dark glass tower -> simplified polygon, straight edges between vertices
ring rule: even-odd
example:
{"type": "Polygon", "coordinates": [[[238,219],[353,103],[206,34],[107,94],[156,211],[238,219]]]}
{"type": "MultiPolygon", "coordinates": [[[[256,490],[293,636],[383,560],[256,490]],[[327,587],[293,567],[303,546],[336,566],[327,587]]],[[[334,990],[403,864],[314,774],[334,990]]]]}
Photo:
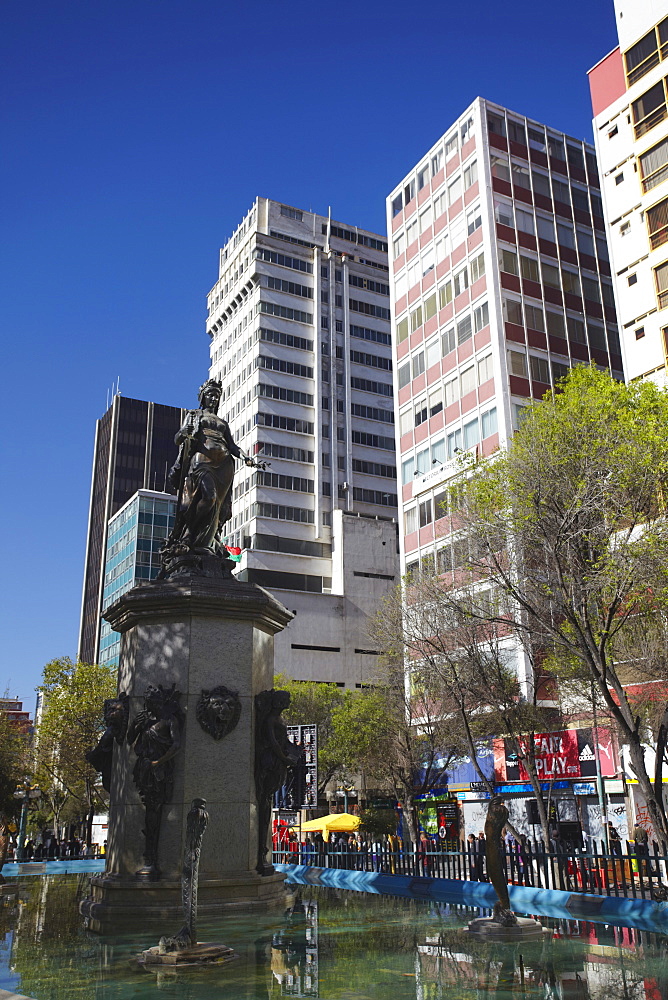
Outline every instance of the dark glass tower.
{"type": "Polygon", "coordinates": [[[178,408],[116,395],[109,409],[97,423],[94,454],[78,652],[79,660],[92,663],[97,661],[100,629],[100,616],[108,520],[139,489],[171,492],[167,482],[167,474],[176,456],[174,437],[181,424],[185,411],[178,408]]]}

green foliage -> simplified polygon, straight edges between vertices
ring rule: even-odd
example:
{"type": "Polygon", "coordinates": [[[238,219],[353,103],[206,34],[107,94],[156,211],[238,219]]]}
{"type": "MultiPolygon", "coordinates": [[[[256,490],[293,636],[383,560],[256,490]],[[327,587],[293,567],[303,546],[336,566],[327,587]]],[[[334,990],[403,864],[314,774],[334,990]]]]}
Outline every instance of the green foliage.
{"type": "Polygon", "coordinates": [[[345,692],[334,684],[329,684],[307,681],[295,681],[282,674],[276,674],[274,680],[274,687],[290,692],[290,705],[283,715],[285,722],[292,725],[302,725],[315,724],[318,728],[318,759],[319,795],[323,792],[326,785],[332,778],[343,773],[343,762],[339,743],[334,738],[333,717],[335,712],[344,702],[345,692]]]}
{"type": "Polygon", "coordinates": [[[22,803],[12,796],[18,785],[31,772],[30,747],[30,738],[8,718],[6,714],[0,712],[0,826],[19,815],[22,803]]]}
{"type": "Polygon", "coordinates": [[[370,807],[360,812],[361,825],[360,828],[367,833],[377,837],[384,835],[392,835],[396,834],[397,826],[397,815],[393,809],[370,807]]]}
{"type": "Polygon", "coordinates": [[[96,772],[85,759],[86,752],[94,747],[103,729],[103,702],[116,694],[116,673],[114,668],[73,662],[68,656],[48,662],[43,671],[43,681],[38,690],[43,692],[45,700],[44,710],[36,736],[36,759],[41,783],[54,814],[59,816],[68,795],[92,808],[97,780],[96,772]]]}

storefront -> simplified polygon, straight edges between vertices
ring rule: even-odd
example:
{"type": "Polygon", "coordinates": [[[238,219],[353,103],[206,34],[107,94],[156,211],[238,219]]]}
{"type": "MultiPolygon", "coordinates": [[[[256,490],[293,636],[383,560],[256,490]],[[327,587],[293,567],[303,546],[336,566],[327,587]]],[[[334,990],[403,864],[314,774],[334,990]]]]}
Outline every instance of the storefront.
{"type": "MultiPolygon", "coordinates": [[[[591,728],[571,729],[534,735],[536,769],[548,810],[551,834],[558,841],[576,846],[604,838],[603,823],[610,818],[618,829],[624,824],[617,811],[623,796],[611,781],[618,782],[619,760],[611,729],[599,727],[595,730],[591,728]],[[597,759],[604,782],[605,816],[602,816],[597,786],[597,759]],[[613,819],[609,814],[611,808],[616,811],[613,819]]],[[[495,790],[504,795],[512,823],[519,832],[537,841],[541,835],[537,802],[523,761],[515,750],[512,740],[494,739],[494,766],[495,790]]]]}

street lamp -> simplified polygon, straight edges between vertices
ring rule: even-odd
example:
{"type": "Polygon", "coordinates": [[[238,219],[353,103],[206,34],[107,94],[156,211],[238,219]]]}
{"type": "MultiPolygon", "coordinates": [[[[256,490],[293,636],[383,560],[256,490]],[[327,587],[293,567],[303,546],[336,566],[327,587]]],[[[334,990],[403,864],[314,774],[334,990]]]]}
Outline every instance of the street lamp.
{"type": "Polygon", "coordinates": [[[14,798],[22,801],[21,815],[17,843],[17,860],[23,860],[27,821],[29,806],[31,800],[35,800],[41,796],[41,789],[36,785],[32,785],[30,780],[27,776],[23,781],[22,785],[18,786],[13,794],[14,798]]]}

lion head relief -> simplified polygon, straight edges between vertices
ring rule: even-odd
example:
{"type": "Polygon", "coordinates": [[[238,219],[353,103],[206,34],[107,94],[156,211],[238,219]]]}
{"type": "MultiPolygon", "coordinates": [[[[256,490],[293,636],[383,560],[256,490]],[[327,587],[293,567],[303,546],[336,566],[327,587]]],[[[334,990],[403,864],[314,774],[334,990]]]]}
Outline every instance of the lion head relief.
{"type": "Polygon", "coordinates": [[[237,693],[222,685],[209,690],[203,689],[196,706],[196,718],[203,730],[216,740],[220,740],[236,727],[241,713],[241,703],[237,693]]]}

